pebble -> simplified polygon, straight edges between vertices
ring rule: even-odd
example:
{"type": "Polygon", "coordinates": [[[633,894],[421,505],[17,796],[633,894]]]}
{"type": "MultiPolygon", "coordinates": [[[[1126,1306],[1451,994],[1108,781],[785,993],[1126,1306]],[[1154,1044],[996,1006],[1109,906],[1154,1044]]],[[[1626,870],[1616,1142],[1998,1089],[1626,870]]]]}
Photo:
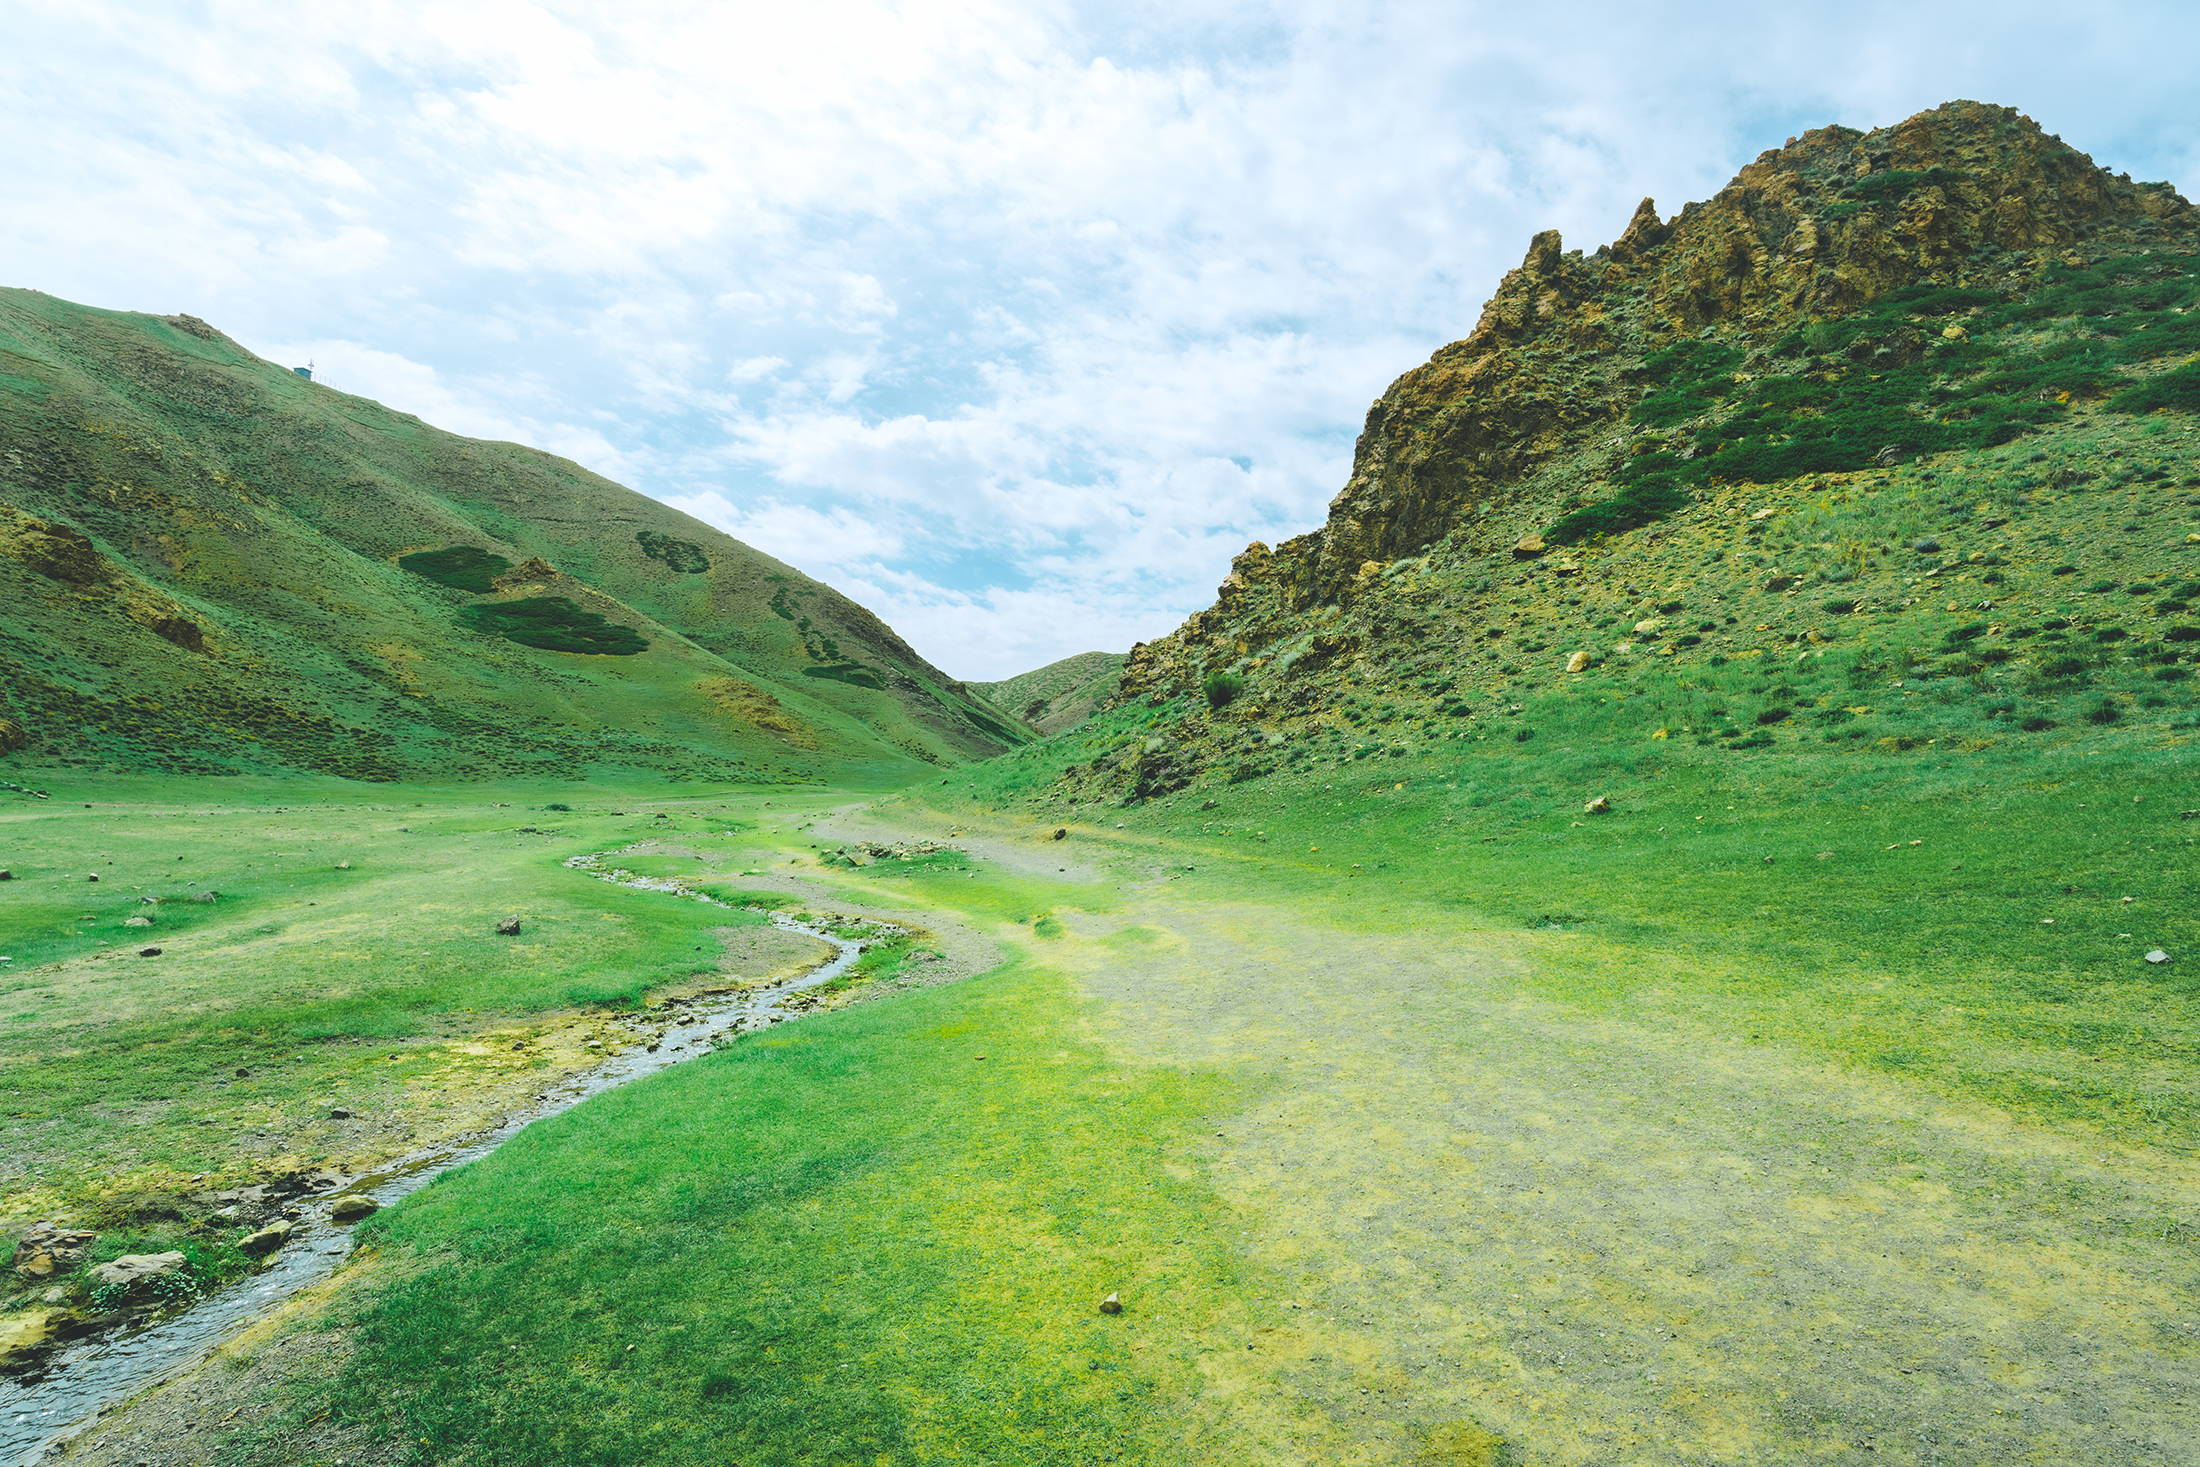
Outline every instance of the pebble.
{"type": "Polygon", "coordinates": [[[2145,954],[2145,960],[2150,964],[2157,965],[2168,964],[2171,960],[2170,956],[2166,951],[2159,949],[2154,949],[2145,954]]]}

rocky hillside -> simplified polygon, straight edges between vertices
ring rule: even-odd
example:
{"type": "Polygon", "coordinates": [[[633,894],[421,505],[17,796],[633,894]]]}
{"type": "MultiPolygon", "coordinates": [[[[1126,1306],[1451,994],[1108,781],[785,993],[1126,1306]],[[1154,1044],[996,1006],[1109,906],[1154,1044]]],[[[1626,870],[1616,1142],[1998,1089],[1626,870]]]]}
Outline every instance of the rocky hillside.
{"type": "Polygon", "coordinates": [[[995,705],[1048,736],[1079,725],[1116,696],[1128,658],[1126,654],[1087,651],[1000,682],[968,685],[995,705]]]}
{"type": "Polygon", "coordinates": [[[0,750],[19,764],[192,772],[309,771],[371,779],[573,775],[623,769],[740,779],[881,778],[987,756],[1028,739],[1028,731],[930,665],[876,617],[825,586],[686,516],[543,451],[458,437],[260,360],[200,320],[101,311],[21,290],[0,292],[0,750]]]}
{"type": "Polygon", "coordinates": [[[1959,101],[1871,133],[1829,126],[1764,153],[1714,198],[1664,220],[1646,199],[1620,239],[1587,255],[1544,233],[1503,282],[1472,333],[1398,379],[1370,409],[1349,480],[1319,531],[1239,555],[1213,606],[1130,656],[1119,702],[1167,710],[1142,717],[1143,739],[1063,778],[1145,798],[1215,773],[1245,778],[1288,763],[1342,761],[1447,739],[1484,737],[1531,696],[1613,691],[1609,677],[1654,666],[1680,701],[1643,717],[1639,735],[1756,747],[1821,737],[1854,747],[1919,748],[1982,720],[2011,733],[2185,716],[2187,663],[2200,640],[2200,529],[2192,413],[2200,407],[2200,215],[2168,184],[2113,175],[2011,109],[1959,101]],[[1841,677],[1813,692],[1779,666],[1841,677]]]}

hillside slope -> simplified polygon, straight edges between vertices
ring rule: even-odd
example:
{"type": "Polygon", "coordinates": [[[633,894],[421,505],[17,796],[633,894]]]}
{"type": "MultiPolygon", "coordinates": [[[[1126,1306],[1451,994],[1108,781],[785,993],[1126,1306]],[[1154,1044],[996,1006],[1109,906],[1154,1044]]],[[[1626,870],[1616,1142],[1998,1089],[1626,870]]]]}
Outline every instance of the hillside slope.
{"type": "Polygon", "coordinates": [[[1143,799],[1193,784],[1424,751],[1442,740],[1530,739],[1533,723],[1590,737],[1889,752],[2102,733],[2190,730],[2189,662],[2200,643],[2200,517],[2193,412],[2200,404],[2200,215],[2168,185],[2113,176],[2010,109],[1959,101],[1873,133],[1826,127],[1763,155],[1717,196],[1663,223],[1647,199],[1620,240],[1586,257],[1541,234],[1467,336],[1400,378],[1370,410],[1350,478],[1321,530],[1238,556],[1214,606],[1132,655],[1120,699],[1163,709],[1073,733],[1057,788],[1143,799]]]}
{"type": "Polygon", "coordinates": [[[740,778],[894,778],[1010,748],[1029,734],[926,662],[877,618],[829,588],[682,514],[543,451],[459,437],[260,360],[199,320],[102,311],[14,289],[0,293],[0,742],[34,764],[200,772],[302,770],[366,778],[572,777],[594,767],[740,778]]]}
{"type": "Polygon", "coordinates": [[[1128,655],[1095,651],[1076,655],[1000,682],[970,684],[971,689],[999,708],[1024,721],[1043,734],[1056,734],[1081,723],[1116,695],[1128,655]]]}

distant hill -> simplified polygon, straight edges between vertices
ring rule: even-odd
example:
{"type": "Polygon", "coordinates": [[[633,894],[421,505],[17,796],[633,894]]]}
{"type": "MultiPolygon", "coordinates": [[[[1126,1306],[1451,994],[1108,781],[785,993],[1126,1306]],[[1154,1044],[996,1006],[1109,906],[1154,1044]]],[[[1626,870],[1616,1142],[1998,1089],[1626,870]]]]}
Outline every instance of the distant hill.
{"type": "Polygon", "coordinates": [[[595,768],[716,778],[899,780],[924,767],[987,757],[1029,739],[1029,732],[928,663],[874,615],[824,585],[687,516],[544,451],[459,437],[261,360],[200,320],[97,310],[25,290],[0,290],[0,750],[12,763],[206,773],[308,771],[366,778],[578,777],[595,768]]]}
{"type": "Polygon", "coordinates": [[[1095,651],[1076,655],[1000,682],[968,684],[996,707],[1010,713],[1045,734],[1052,735],[1079,724],[1116,694],[1128,655],[1095,651]]]}

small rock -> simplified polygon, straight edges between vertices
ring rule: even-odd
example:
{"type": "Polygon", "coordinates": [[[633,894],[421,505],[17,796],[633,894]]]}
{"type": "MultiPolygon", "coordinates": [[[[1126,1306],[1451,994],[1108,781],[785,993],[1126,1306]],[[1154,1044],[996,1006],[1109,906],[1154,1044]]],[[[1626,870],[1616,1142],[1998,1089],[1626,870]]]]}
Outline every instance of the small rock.
{"type": "Polygon", "coordinates": [[[1112,1315],[1121,1313],[1122,1307],[1118,1292],[1112,1292],[1100,1302],[1099,1309],[1101,1313],[1112,1315]]]}
{"type": "Polygon", "coordinates": [[[1968,339],[1969,333],[1966,328],[1958,324],[1952,324],[1942,329],[1940,333],[1941,339],[1953,342],[1960,342],[1968,339]]]}
{"type": "Polygon", "coordinates": [[[1591,799],[1584,804],[1584,813],[1598,814],[1608,813],[1613,809],[1609,797],[1600,795],[1591,799]]]}
{"type": "Polygon", "coordinates": [[[329,1111],[329,1118],[333,1120],[346,1120],[353,1117],[353,1113],[348,1108],[334,1107],[329,1111]]]}
{"type": "Polygon", "coordinates": [[[1796,577],[1784,575],[1775,575],[1766,579],[1763,585],[1763,589],[1768,592],[1775,593],[1784,592],[1796,584],[1796,577]]]}
{"type": "Polygon", "coordinates": [[[141,916],[134,916],[125,920],[123,925],[135,927],[147,927],[152,925],[151,919],[141,916]]]}
{"type": "Polygon", "coordinates": [[[1519,538],[1512,552],[1516,559],[1532,559],[1544,554],[1547,547],[1540,535],[1530,532],[1519,538]]]}
{"type": "Polygon", "coordinates": [[[341,861],[336,864],[336,869],[343,870],[351,869],[351,863],[348,861],[341,861]]]}
{"type": "Polygon", "coordinates": [[[331,1219],[338,1223],[351,1223],[372,1215],[380,1209],[380,1204],[369,1197],[355,1194],[339,1198],[334,1204],[330,1213],[331,1219]]]}
{"type": "Polygon", "coordinates": [[[178,1273],[186,1267],[185,1257],[179,1250],[149,1255],[124,1255],[94,1269],[92,1273],[93,1282],[103,1285],[133,1285],[141,1281],[178,1273]]]}
{"type": "Polygon", "coordinates": [[[96,873],[90,873],[87,877],[88,882],[96,883],[101,880],[100,876],[96,873]]]}
{"type": "Polygon", "coordinates": [[[1056,841],[1065,840],[1068,833],[1066,828],[1056,828],[1053,832],[1051,838],[1056,841]]]}
{"type": "Polygon", "coordinates": [[[1775,857],[1769,855],[1763,858],[1765,864],[1773,864],[1775,860],[1775,857]]]}
{"type": "Polygon", "coordinates": [[[496,930],[499,935],[519,935],[521,931],[521,923],[519,918],[512,917],[498,923],[496,930]]]}
{"type": "Polygon", "coordinates": [[[273,1224],[247,1236],[238,1242],[237,1247],[246,1254],[257,1256],[274,1252],[286,1242],[294,1229],[295,1224],[286,1221],[273,1224]]]}
{"type": "Polygon", "coordinates": [[[15,879],[11,870],[0,869],[0,881],[7,881],[15,879]]]}
{"type": "Polygon", "coordinates": [[[162,955],[163,949],[158,946],[149,946],[139,950],[139,957],[156,957],[162,955]]]}
{"type": "Polygon", "coordinates": [[[1570,674],[1582,672],[1590,665],[1591,657],[1589,652],[1585,650],[1573,652],[1566,663],[1565,671],[1570,674]]]}
{"type": "Polygon", "coordinates": [[[2155,949],[2145,953],[2145,959],[2149,964],[2158,965],[2168,964],[2171,960],[2170,955],[2162,949],[2155,949]]]}
{"type": "Polygon", "coordinates": [[[196,894],[191,897],[192,901],[202,903],[212,903],[218,901],[220,897],[220,892],[210,890],[196,894]]]}

